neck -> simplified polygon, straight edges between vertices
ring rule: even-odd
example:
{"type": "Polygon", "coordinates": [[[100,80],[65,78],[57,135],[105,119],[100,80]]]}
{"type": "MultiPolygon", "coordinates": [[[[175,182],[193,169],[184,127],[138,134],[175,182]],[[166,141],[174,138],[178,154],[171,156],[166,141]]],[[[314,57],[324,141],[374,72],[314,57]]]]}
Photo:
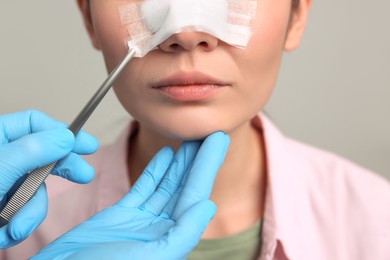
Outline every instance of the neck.
{"type": "MultiPolygon", "coordinates": [[[[213,238],[234,234],[249,227],[257,221],[263,215],[263,206],[265,187],[265,159],[264,144],[261,132],[253,127],[249,121],[245,124],[229,133],[230,139],[230,145],[224,163],[218,172],[210,199],[217,205],[217,213],[204,234],[204,237],[213,238]]],[[[137,179],[142,171],[155,153],[164,146],[168,145],[176,149],[180,144],[180,142],[170,140],[140,125],[138,133],[134,138],[129,151],[129,159],[130,179],[132,183],[137,179]]]]}

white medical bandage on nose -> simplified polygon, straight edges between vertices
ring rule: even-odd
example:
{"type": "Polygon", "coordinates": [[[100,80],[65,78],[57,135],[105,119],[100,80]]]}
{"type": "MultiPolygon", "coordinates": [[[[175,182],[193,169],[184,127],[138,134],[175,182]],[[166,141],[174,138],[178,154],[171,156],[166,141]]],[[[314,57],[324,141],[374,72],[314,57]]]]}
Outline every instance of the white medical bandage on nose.
{"type": "Polygon", "coordinates": [[[256,14],[257,0],[145,0],[130,3],[120,7],[119,10],[122,25],[125,26],[130,36],[126,41],[129,48],[133,48],[137,50],[136,57],[142,57],[155,48],[164,41],[174,34],[185,31],[194,31],[203,32],[214,36],[230,45],[240,48],[246,47],[251,37],[251,23],[256,14]]]}

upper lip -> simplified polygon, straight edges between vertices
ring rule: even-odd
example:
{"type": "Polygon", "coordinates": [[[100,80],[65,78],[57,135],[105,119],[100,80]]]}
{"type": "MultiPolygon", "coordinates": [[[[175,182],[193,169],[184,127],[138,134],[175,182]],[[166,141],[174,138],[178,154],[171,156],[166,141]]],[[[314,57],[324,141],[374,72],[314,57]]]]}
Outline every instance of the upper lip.
{"type": "Polygon", "coordinates": [[[201,72],[185,72],[181,71],[181,72],[176,73],[161,80],[152,85],[153,88],[159,88],[171,86],[180,86],[201,85],[210,85],[223,86],[230,85],[228,82],[218,79],[208,75],[201,72]]]}

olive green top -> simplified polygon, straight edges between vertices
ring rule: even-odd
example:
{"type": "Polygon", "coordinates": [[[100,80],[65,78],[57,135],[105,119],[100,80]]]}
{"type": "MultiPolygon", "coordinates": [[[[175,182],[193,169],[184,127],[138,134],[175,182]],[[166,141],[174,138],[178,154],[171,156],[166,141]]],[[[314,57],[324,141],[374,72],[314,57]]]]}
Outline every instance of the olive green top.
{"type": "Polygon", "coordinates": [[[205,239],[201,240],[192,252],[188,255],[187,260],[207,260],[211,259],[220,260],[220,259],[227,260],[250,260],[257,259],[259,255],[261,244],[261,237],[262,221],[259,220],[258,222],[248,229],[234,235],[226,237],[215,239],[205,239]]]}

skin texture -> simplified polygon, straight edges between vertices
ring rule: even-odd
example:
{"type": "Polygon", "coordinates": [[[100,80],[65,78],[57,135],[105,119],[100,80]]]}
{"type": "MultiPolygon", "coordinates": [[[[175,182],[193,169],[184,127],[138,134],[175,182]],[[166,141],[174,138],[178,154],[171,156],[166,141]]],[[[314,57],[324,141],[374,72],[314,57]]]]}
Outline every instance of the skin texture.
{"type": "MultiPolygon", "coordinates": [[[[263,213],[264,195],[266,184],[266,173],[264,143],[261,135],[251,126],[250,121],[264,106],[269,98],[275,85],[283,52],[293,50],[298,46],[303,33],[311,0],[303,0],[292,10],[291,0],[263,0],[258,2],[257,15],[252,27],[253,35],[246,49],[240,49],[230,46],[210,35],[198,32],[185,32],[173,35],[154,50],[141,59],[134,59],[126,68],[114,86],[115,93],[126,110],[140,123],[140,127],[129,152],[129,163],[132,167],[129,175],[133,183],[143,168],[158,149],[165,145],[177,147],[181,140],[200,139],[215,131],[223,131],[230,135],[231,143],[226,159],[217,176],[211,198],[217,205],[218,211],[205,233],[204,237],[218,237],[227,235],[243,230],[255,222],[263,213]],[[202,72],[225,83],[211,97],[197,102],[181,102],[169,98],[153,88],[159,81],[177,73],[202,72]],[[240,218],[240,224],[235,220],[240,218]]],[[[127,50],[122,41],[128,37],[127,32],[119,22],[118,7],[133,0],[91,0],[89,4],[87,0],[77,0],[93,46],[102,51],[108,72],[112,70],[127,50]]]]}

